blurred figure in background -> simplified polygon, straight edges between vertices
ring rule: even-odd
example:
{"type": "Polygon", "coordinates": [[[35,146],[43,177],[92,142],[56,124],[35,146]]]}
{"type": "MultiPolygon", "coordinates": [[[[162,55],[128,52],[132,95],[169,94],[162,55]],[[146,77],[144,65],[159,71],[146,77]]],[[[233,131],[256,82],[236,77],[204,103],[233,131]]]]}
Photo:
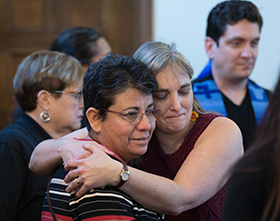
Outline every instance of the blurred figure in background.
{"type": "MultiPolygon", "coordinates": [[[[97,31],[91,28],[83,27],[72,27],[61,32],[54,40],[51,44],[49,51],[55,51],[62,52],[66,54],[74,57],[79,60],[82,66],[86,71],[90,64],[97,61],[101,58],[111,53],[111,47],[105,38],[97,31]]],[[[20,107],[17,106],[14,111],[13,116],[13,123],[19,118],[20,114],[20,107]]],[[[82,123],[83,127],[85,124],[85,120],[83,117],[82,123]]]]}
{"type": "Polygon", "coordinates": [[[62,52],[66,54],[74,57],[80,61],[82,65],[86,70],[92,62],[96,62],[101,58],[111,53],[111,47],[106,39],[97,31],[91,28],[83,27],[72,27],[61,32],[55,39],[50,46],[49,50],[62,52]]]}
{"type": "Polygon", "coordinates": [[[21,110],[19,119],[13,124],[3,129],[0,133],[0,172],[1,176],[0,183],[1,187],[0,192],[0,221],[6,221],[21,220],[36,221],[40,220],[41,210],[43,200],[49,178],[36,175],[28,169],[29,160],[35,146],[44,140],[63,136],[81,127],[81,119],[83,115],[82,89],[83,79],[85,72],[79,61],[72,57],[58,52],[44,51],[40,51],[32,54],[25,58],[18,67],[17,72],[13,80],[14,92],[14,97],[21,110]]]}
{"type": "Polygon", "coordinates": [[[233,221],[238,220],[242,221],[253,220],[271,221],[280,220],[280,77],[272,95],[270,98],[270,103],[259,126],[256,134],[257,136],[249,150],[239,162],[236,167],[231,178],[225,205],[224,220],[228,221],[232,220],[233,221]]]}

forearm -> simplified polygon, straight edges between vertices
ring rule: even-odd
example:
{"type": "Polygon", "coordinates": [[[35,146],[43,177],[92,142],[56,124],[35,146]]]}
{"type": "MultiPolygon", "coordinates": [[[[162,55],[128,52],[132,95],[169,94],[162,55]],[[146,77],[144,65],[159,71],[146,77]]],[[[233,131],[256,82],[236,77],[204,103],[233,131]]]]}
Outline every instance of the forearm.
{"type": "MultiPolygon", "coordinates": [[[[184,185],[178,182],[162,177],[141,171],[131,167],[129,167],[130,174],[130,178],[120,189],[132,197],[132,198],[145,207],[151,210],[161,213],[173,215],[177,215],[186,210],[191,209],[199,205],[209,199],[209,194],[203,194],[207,191],[196,191],[196,188],[191,187],[191,182],[186,181],[184,185]],[[207,195],[202,197],[201,195],[207,195]]],[[[65,178],[65,182],[73,181],[77,176],[79,180],[83,184],[76,194],[76,197],[81,197],[88,190],[98,187],[109,185],[117,186],[120,181],[120,174],[123,167],[121,162],[112,159],[102,151],[95,147],[93,154],[88,158],[84,160],[79,160],[69,161],[65,168],[77,168],[77,169],[70,171],[65,178]]],[[[78,187],[76,182],[71,182],[66,191],[70,192],[78,187]]]]}
{"type": "MultiPolygon", "coordinates": [[[[187,163],[180,170],[180,175],[177,174],[174,181],[166,178],[144,172],[131,167],[129,167],[130,174],[130,178],[120,189],[125,192],[142,205],[151,210],[158,212],[172,215],[176,215],[184,211],[194,208],[208,200],[219,191],[227,180],[228,179],[221,181],[221,177],[225,176],[224,172],[214,176],[213,174],[213,170],[218,170],[212,164],[206,163],[203,168],[197,169],[202,163],[199,161],[198,165],[192,167],[187,163]],[[210,167],[210,171],[206,169],[210,167]]],[[[65,178],[65,182],[69,182],[78,177],[79,181],[83,184],[76,194],[77,197],[81,197],[88,189],[110,185],[116,186],[120,181],[120,174],[123,167],[121,163],[112,159],[106,154],[98,148],[91,148],[92,155],[86,159],[82,160],[77,160],[71,161],[66,164],[66,168],[78,168],[69,172],[65,178]]],[[[78,187],[76,182],[71,182],[66,191],[70,192],[78,187]]],[[[194,166],[194,161],[198,161],[197,158],[189,163],[194,166]]]]}
{"type": "Polygon", "coordinates": [[[60,145],[65,145],[63,139],[59,140],[59,139],[55,140],[47,140],[40,143],[34,150],[31,156],[29,164],[29,169],[34,172],[42,176],[50,176],[58,166],[62,164],[62,159],[60,154],[58,150],[60,145]]]}
{"type": "Polygon", "coordinates": [[[65,164],[69,160],[73,159],[76,157],[81,157],[83,153],[80,142],[72,138],[85,138],[87,135],[87,129],[83,128],[73,132],[65,136],[58,139],[52,139],[44,141],[37,145],[37,146],[34,150],[30,159],[29,165],[29,169],[38,174],[42,176],[50,176],[55,170],[59,166],[64,162],[65,164]]]}
{"type": "Polygon", "coordinates": [[[142,205],[149,209],[154,211],[171,215],[177,215],[186,210],[193,208],[197,206],[197,202],[193,198],[190,191],[188,192],[185,187],[169,179],[148,173],[129,167],[130,174],[130,178],[120,189],[125,192],[142,205]]]}
{"type": "MultiPolygon", "coordinates": [[[[197,200],[193,200],[195,196],[190,195],[193,192],[187,190],[184,186],[169,179],[148,173],[129,167],[130,174],[130,178],[120,189],[129,195],[140,204],[149,209],[158,212],[172,215],[176,215],[186,210],[197,206],[197,200]]],[[[108,158],[95,158],[95,153],[90,157],[83,161],[73,161],[66,165],[66,168],[71,167],[75,167],[80,169],[73,170],[68,173],[65,179],[65,182],[69,182],[77,177],[83,184],[81,188],[76,194],[77,197],[81,197],[88,189],[109,185],[117,186],[120,181],[120,174],[123,167],[121,163],[106,156],[108,158]],[[99,171],[102,167],[102,172],[99,171]],[[96,162],[93,165],[92,162],[96,162]]],[[[66,189],[69,193],[70,192],[77,187],[76,182],[72,182],[66,189]]]]}

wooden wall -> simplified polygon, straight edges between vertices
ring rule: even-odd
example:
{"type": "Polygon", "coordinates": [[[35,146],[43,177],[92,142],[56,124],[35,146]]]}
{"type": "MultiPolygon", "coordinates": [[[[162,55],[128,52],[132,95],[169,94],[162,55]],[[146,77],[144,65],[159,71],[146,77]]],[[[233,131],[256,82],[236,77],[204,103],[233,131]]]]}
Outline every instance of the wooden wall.
{"type": "Polygon", "coordinates": [[[113,53],[117,53],[125,55],[130,55],[142,44],[147,41],[152,39],[152,8],[152,0],[0,0],[0,91],[1,95],[0,104],[0,130],[12,123],[12,113],[16,104],[13,98],[13,92],[12,81],[18,65],[24,57],[35,51],[39,50],[48,49],[54,38],[63,30],[75,26],[80,26],[91,27],[99,31],[108,40],[112,47],[113,53]]]}

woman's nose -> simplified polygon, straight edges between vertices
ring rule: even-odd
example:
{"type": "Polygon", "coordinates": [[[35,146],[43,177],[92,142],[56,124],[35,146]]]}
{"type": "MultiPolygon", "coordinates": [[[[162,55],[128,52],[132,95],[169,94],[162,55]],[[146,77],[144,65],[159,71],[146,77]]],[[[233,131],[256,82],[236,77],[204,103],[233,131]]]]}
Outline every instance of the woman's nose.
{"type": "Polygon", "coordinates": [[[150,130],[151,128],[151,123],[146,115],[147,114],[143,114],[141,119],[140,120],[137,124],[137,126],[136,124],[138,130],[150,130]]]}
{"type": "Polygon", "coordinates": [[[174,93],[173,97],[172,95],[170,99],[171,99],[170,103],[171,101],[171,110],[178,111],[180,110],[181,106],[181,100],[176,93],[176,95],[175,95],[174,93]]]}

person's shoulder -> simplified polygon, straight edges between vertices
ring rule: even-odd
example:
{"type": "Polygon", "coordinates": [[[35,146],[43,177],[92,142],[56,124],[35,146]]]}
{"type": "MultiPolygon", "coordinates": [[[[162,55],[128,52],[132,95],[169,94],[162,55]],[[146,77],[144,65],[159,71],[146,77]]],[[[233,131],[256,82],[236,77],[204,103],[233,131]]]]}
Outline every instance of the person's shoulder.
{"type": "Polygon", "coordinates": [[[251,79],[247,79],[250,81],[248,82],[256,86],[266,90],[265,88],[261,86],[251,79]]]}
{"type": "Polygon", "coordinates": [[[209,123],[207,127],[205,128],[204,133],[205,131],[208,135],[209,136],[217,136],[217,134],[220,138],[224,136],[231,137],[242,138],[241,132],[237,124],[232,120],[222,115],[208,113],[206,114],[200,114],[201,119],[199,120],[204,121],[208,121],[209,123]]]}
{"type": "Polygon", "coordinates": [[[30,136],[27,131],[28,130],[24,130],[24,128],[16,123],[7,127],[0,131],[0,148],[9,147],[11,147],[11,149],[17,150],[20,152],[24,151],[22,150],[25,149],[33,149],[33,146],[31,142],[30,144],[30,136]]]}
{"type": "Polygon", "coordinates": [[[205,129],[198,139],[196,143],[204,148],[210,148],[218,156],[223,157],[224,159],[231,160],[228,162],[232,162],[241,158],[244,148],[243,149],[242,135],[240,130],[236,123],[234,123],[231,119],[222,116],[218,117],[215,117],[209,124],[205,129]]]}
{"type": "Polygon", "coordinates": [[[200,113],[198,118],[197,119],[196,126],[201,127],[207,127],[215,118],[219,117],[223,117],[223,115],[217,113],[207,112],[205,113],[200,113]]]}
{"type": "Polygon", "coordinates": [[[209,80],[213,80],[213,79],[212,75],[208,75],[206,76],[201,78],[197,78],[191,81],[193,86],[194,84],[198,83],[201,83],[209,80]]]}
{"type": "Polygon", "coordinates": [[[209,124],[209,125],[206,129],[212,134],[220,134],[219,138],[220,137],[222,137],[226,139],[228,137],[234,138],[239,140],[240,138],[242,141],[242,136],[241,131],[237,124],[232,120],[226,117],[222,116],[220,116],[213,118],[213,119],[209,124]]]}
{"type": "Polygon", "coordinates": [[[211,124],[214,124],[218,126],[224,125],[224,127],[230,127],[235,129],[239,129],[239,128],[236,123],[232,120],[228,118],[223,116],[224,115],[213,115],[215,116],[211,122],[211,124]]]}
{"type": "Polygon", "coordinates": [[[5,139],[12,139],[16,138],[17,139],[24,138],[26,135],[26,130],[24,130],[24,128],[20,125],[16,123],[11,125],[10,125],[0,131],[0,140],[5,139]]]}
{"type": "Polygon", "coordinates": [[[11,125],[10,125],[6,127],[0,131],[0,137],[1,141],[2,139],[11,137],[15,138],[19,136],[25,132],[19,128],[17,124],[13,124],[11,125]]]}
{"type": "Polygon", "coordinates": [[[267,96],[270,97],[272,94],[273,93],[269,90],[261,86],[255,82],[253,80],[249,79],[249,82],[255,86],[264,90],[267,96]]]}
{"type": "Polygon", "coordinates": [[[199,117],[203,120],[207,120],[205,119],[209,120],[212,120],[218,117],[223,117],[225,116],[217,112],[204,112],[206,113],[199,114],[199,117]]]}

